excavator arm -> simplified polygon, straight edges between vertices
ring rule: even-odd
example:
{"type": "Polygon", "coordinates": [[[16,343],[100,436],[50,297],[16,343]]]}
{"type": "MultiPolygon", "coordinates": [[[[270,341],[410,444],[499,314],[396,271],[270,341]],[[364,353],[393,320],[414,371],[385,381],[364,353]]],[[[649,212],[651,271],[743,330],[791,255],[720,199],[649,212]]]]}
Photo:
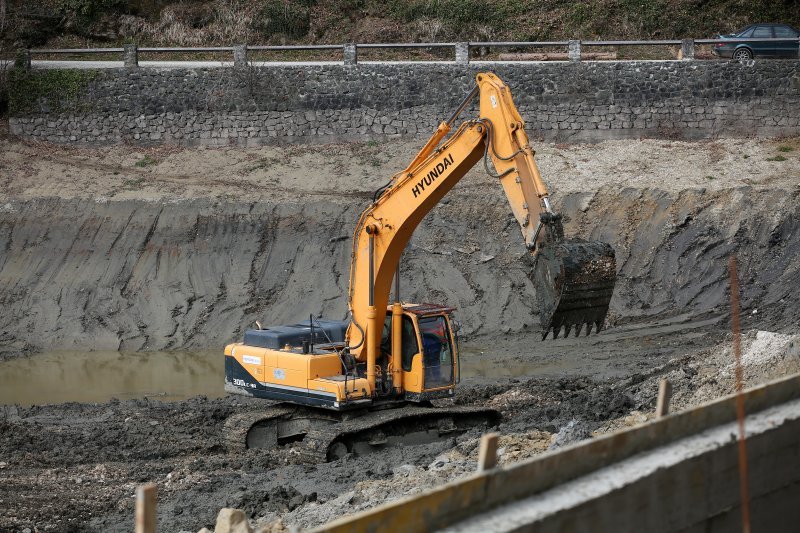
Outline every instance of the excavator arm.
{"type": "Polygon", "coordinates": [[[401,255],[416,228],[425,216],[475,164],[484,159],[487,172],[500,182],[535,263],[531,277],[536,288],[544,337],[552,330],[555,338],[563,327],[567,336],[573,327],[578,334],[586,323],[588,334],[593,325],[598,331],[602,326],[613,290],[616,272],[613,249],[603,242],[565,241],[560,216],[552,212],[547,190],[538,170],[522,119],[513,103],[508,87],[493,73],[481,73],[476,76],[477,84],[452,116],[442,124],[406,169],[395,175],[389,185],[377,193],[374,202],[361,214],[354,232],[350,278],[349,307],[352,319],[346,335],[351,354],[358,360],[366,363],[367,378],[374,391],[375,379],[375,364],[393,280],[398,270],[401,255]],[[480,118],[463,122],[447,139],[458,116],[478,94],[480,118]]]}

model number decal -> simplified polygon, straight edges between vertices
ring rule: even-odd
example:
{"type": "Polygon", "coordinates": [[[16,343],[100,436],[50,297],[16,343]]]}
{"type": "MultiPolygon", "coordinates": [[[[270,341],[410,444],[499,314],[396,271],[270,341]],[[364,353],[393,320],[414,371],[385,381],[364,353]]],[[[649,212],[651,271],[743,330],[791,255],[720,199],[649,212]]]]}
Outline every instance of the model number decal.
{"type": "Polygon", "coordinates": [[[262,361],[260,357],[256,357],[247,355],[243,355],[243,362],[248,364],[261,365],[262,361]]]}
{"type": "Polygon", "coordinates": [[[236,386],[250,388],[256,388],[256,385],[252,383],[249,383],[242,379],[234,378],[232,383],[236,386]]]}

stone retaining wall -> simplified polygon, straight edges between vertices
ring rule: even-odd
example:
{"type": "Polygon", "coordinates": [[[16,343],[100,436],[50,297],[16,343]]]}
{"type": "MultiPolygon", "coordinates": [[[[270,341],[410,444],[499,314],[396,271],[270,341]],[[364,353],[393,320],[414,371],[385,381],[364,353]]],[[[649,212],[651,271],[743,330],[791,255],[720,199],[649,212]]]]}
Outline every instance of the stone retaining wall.
{"type": "MultiPolygon", "coordinates": [[[[429,134],[454,109],[468,91],[477,72],[491,69],[507,82],[532,135],[560,141],[661,136],[692,138],[716,136],[795,135],[800,132],[800,62],[791,60],[766,60],[746,63],[715,61],[665,61],[502,63],[460,65],[443,63],[369,64],[310,64],[244,68],[164,69],[111,69],[91,71],[88,81],[70,99],[44,94],[20,112],[18,105],[10,120],[11,132],[24,137],[66,143],[97,144],[118,142],[239,145],[429,134]]],[[[33,70],[22,77],[46,76],[48,71],[33,70]]]]}

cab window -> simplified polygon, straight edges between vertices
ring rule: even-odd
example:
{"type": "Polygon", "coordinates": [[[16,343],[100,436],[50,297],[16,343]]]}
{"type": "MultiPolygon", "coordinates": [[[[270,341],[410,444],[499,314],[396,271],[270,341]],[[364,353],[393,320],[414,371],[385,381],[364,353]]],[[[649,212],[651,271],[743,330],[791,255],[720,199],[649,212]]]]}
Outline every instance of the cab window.
{"type": "Polygon", "coordinates": [[[419,318],[418,322],[423,345],[423,361],[425,369],[425,389],[444,386],[453,383],[453,374],[454,370],[452,345],[445,317],[440,315],[419,318]]]}
{"type": "MultiPolygon", "coordinates": [[[[402,332],[401,341],[402,347],[401,354],[402,368],[406,371],[411,371],[413,356],[419,352],[419,350],[413,322],[409,316],[402,316],[402,332]]],[[[381,346],[381,350],[387,355],[391,354],[391,326],[392,318],[391,314],[387,314],[384,324],[381,346]]]]}

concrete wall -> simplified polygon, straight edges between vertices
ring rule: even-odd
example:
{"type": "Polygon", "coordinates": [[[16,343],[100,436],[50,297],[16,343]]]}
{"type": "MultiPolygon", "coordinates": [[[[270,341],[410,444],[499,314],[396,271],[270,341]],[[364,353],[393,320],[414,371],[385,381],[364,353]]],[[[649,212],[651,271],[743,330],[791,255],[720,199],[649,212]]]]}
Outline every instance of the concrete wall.
{"type": "MultiPolygon", "coordinates": [[[[505,532],[525,530],[541,532],[586,531],[609,532],[642,531],[653,532],[718,533],[742,530],[739,482],[738,442],[730,436],[737,434],[737,424],[730,423],[627,460],[542,493],[463,521],[443,530],[447,532],[480,533],[486,531],[505,532]]],[[[750,520],[752,531],[794,532],[800,519],[800,469],[800,402],[795,401],[747,418],[748,485],[750,502],[750,520]]]]}
{"type": "MultiPolygon", "coordinates": [[[[741,530],[738,451],[735,395],[727,397],[611,434],[570,445],[522,462],[465,477],[429,491],[339,519],[314,529],[314,533],[363,532],[379,530],[383,524],[398,524],[408,532],[440,530],[449,532],[576,531],[720,532],[741,530]]],[[[752,531],[795,531],[800,515],[800,467],[800,373],[743,392],[749,477],[748,490],[752,531]]]]}
{"type": "MultiPolygon", "coordinates": [[[[476,73],[490,68],[510,85],[516,102],[532,134],[555,140],[596,140],[650,136],[694,138],[713,136],[794,135],[800,132],[800,61],[764,61],[746,63],[715,61],[659,61],[456,64],[363,64],[348,66],[335,64],[233,68],[176,69],[113,69],[93,71],[89,80],[68,100],[46,95],[15,111],[10,121],[13,134],[55,142],[102,143],[256,144],[405,135],[428,135],[456,106],[469,89],[476,73]]],[[[47,71],[33,71],[24,76],[48,76],[47,71]]]]}

